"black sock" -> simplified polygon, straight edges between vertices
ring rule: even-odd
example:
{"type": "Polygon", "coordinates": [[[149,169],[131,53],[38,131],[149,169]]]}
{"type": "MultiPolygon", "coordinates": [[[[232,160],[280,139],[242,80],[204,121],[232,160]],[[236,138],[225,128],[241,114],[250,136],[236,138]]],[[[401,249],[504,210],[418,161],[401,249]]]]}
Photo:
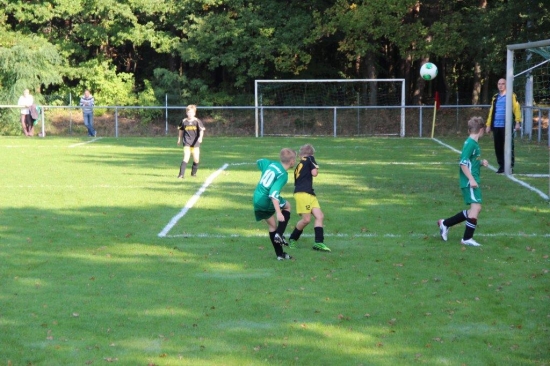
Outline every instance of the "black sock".
{"type": "Polygon", "coordinates": [[[323,227],[314,227],[315,237],[315,243],[324,243],[324,231],[323,227]]]}
{"type": "Polygon", "coordinates": [[[285,219],[285,221],[281,222],[278,223],[277,232],[281,236],[283,236],[289,221],[290,217],[290,211],[284,210],[282,210],[282,213],[285,219]]]}
{"type": "Polygon", "coordinates": [[[465,221],[467,221],[463,238],[463,240],[467,240],[472,238],[477,225],[477,219],[471,218],[469,218],[465,221]]]}
{"type": "Polygon", "coordinates": [[[180,176],[184,176],[187,164],[187,162],[182,162],[180,166],[180,170],[179,174],[180,176]]]}
{"type": "Polygon", "coordinates": [[[198,168],[199,164],[194,162],[192,166],[192,170],[191,174],[192,176],[196,176],[196,175],[198,168]]]}
{"type": "Polygon", "coordinates": [[[289,239],[296,240],[298,240],[303,232],[302,230],[298,230],[297,228],[294,228],[293,232],[291,234],[289,239]]]}
{"type": "Polygon", "coordinates": [[[468,211],[464,210],[449,218],[444,220],[443,223],[446,227],[451,227],[464,221],[467,219],[467,212],[468,211]]]}
{"type": "Polygon", "coordinates": [[[277,256],[282,256],[283,254],[283,250],[281,245],[276,243],[275,243],[274,239],[276,232],[269,232],[269,236],[272,244],[274,248],[275,252],[277,256]]]}

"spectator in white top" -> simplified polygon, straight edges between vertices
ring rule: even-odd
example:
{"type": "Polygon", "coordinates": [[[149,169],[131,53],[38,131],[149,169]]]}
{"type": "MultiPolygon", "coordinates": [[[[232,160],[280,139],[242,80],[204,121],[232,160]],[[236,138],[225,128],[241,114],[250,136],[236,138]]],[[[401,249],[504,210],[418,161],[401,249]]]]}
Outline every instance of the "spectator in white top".
{"type": "Polygon", "coordinates": [[[25,89],[22,96],[20,97],[17,104],[25,108],[21,108],[21,123],[23,131],[25,135],[30,137],[34,135],[34,125],[29,109],[34,102],[34,97],[30,94],[29,89],[25,89]]]}
{"type": "Polygon", "coordinates": [[[80,100],[80,106],[82,106],[83,115],[84,119],[84,123],[88,131],[88,136],[92,137],[96,137],[96,132],[93,126],[93,109],[95,102],[93,97],[88,89],[86,89],[83,95],[80,100]]]}

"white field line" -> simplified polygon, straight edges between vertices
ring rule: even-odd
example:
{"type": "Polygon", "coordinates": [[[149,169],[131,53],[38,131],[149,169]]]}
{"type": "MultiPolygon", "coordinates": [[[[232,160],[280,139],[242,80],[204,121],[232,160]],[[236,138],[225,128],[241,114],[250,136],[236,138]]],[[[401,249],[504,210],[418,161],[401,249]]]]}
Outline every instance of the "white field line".
{"type": "Polygon", "coordinates": [[[102,137],[97,137],[85,142],[75,144],[67,146],[69,147],[67,148],[72,148],[84,145],[95,142],[96,141],[102,139],[102,137]]]}
{"type": "MultiPolygon", "coordinates": [[[[33,149],[46,148],[46,149],[59,148],[63,148],[61,149],[67,148],[67,145],[35,145],[37,146],[32,146],[33,149]]],[[[29,148],[29,145],[5,145],[1,147],[3,148],[10,149],[16,149],[20,148],[27,149],[29,148]]]]}
{"type": "Polygon", "coordinates": [[[327,162],[322,165],[407,165],[411,166],[440,165],[455,165],[458,163],[448,162],[400,162],[374,161],[368,161],[364,162],[327,162]]]}
{"type": "Polygon", "coordinates": [[[550,174],[514,174],[516,177],[519,176],[529,177],[536,178],[546,178],[550,177],[550,174]]]}
{"type": "MultiPolygon", "coordinates": [[[[373,233],[351,234],[340,233],[336,234],[325,233],[324,237],[343,238],[410,238],[412,237],[423,238],[427,236],[434,236],[439,237],[439,233],[435,234],[407,234],[403,235],[399,234],[379,234],[373,233]]],[[[262,238],[266,237],[266,233],[250,234],[246,234],[242,235],[238,234],[221,234],[199,233],[196,234],[186,233],[181,234],[165,235],[166,238],[222,238],[220,239],[229,238],[262,238]]],[[[550,233],[543,234],[531,233],[524,233],[520,232],[514,233],[502,233],[504,232],[490,234],[476,233],[476,237],[503,237],[526,238],[550,238],[550,233]]],[[[301,237],[308,237],[313,238],[315,234],[302,234],[301,237]]]]}
{"type": "Polygon", "coordinates": [[[167,234],[177,223],[194,205],[198,200],[202,194],[218,175],[228,167],[228,164],[226,163],[219,169],[210,175],[205,182],[200,188],[189,200],[186,204],[184,208],[175,216],[171,220],[158,235],[158,237],[165,237],[167,234]]]}
{"type": "MultiPolygon", "coordinates": [[[[536,193],[544,199],[549,201],[549,196],[534,187],[533,187],[527,183],[519,179],[518,179],[512,175],[504,175],[506,176],[511,180],[528,189],[536,193]]],[[[438,139],[434,138],[433,140],[442,145],[458,153],[459,154],[462,152],[458,150],[449,145],[444,143],[438,139]]],[[[494,172],[498,171],[497,170],[496,168],[490,165],[487,167],[494,172]]]]}

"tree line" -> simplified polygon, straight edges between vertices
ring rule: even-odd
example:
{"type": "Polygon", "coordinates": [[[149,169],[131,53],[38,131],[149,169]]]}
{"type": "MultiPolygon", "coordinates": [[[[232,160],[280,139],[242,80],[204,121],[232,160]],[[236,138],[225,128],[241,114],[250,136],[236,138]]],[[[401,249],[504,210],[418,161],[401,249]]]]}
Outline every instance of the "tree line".
{"type": "Polygon", "coordinates": [[[496,88],[496,80],[505,74],[506,45],[547,39],[550,28],[550,8],[542,0],[424,0],[366,0],[362,1],[330,0],[295,1],[279,0],[248,1],[237,0],[0,0],[3,11],[0,17],[0,103],[13,104],[24,88],[29,88],[35,95],[80,95],[88,87],[101,105],[158,105],[163,103],[166,93],[177,97],[174,103],[212,105],[253,105],[254,79],[273,79],[405,78],[407,88],[407,104],[420,104],[432,90],[438,90],[444,104],[459,93],[465,104],[487,103],[496,88]],[[431,86],[418,77],[419,67],[429,60],[439,67],[439,75],[431,86]]]}

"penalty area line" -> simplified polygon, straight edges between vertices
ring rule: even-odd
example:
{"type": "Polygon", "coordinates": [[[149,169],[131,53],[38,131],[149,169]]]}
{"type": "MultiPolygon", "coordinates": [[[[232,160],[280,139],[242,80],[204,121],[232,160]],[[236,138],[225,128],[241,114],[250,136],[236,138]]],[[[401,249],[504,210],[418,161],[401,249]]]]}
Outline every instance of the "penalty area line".
{"type": "MultiPolygon", "coordinates": [[[[324,236],[338,239],[339,238],[343,238],[347,239],[352,238],[377,239],[384,238],[413,238],[420,239],[430,237],[439,237],[439,234],[429,234],[425,233],[411,234],[389,234],[367,233],[348,234],[344,233],[339,233],[333,234],[329,233],[325,233],[324,236]]],[[[185,233],[181,234],[165,235],[166,238],[217,238],[221,239],[236,238],[264,238],[268,236],[265,233],[251,234],[222,234],[200,233],[193,234],[191,233],[185,233]]],[[[499,233],[476,233],[476,236],[492,238],[504,237],[523,238],[550,238],[550,234],[528,233],[519,232],[515,233],[508,232],[508,233],[501,232],[499,233]]],[[[314,238],[314,234],[302,234],[301,237],[314,238]]]]}
{"type": "Polygon", "coordinates": [[[175,216],[171,220],[158,235],[158,237],[166,237],[167,234],[177,223],[194,205],[205,191],[208,186],[213,182],[213,180],[227,168],[229,164],[226,163],[219,169],[210,175],[205,182],[200,188],[189,200],[186,204],[184,208],[175,216]]]}
{"type": "Polygon", "coordinates": [[[103,138],[101,137],[97,137],[85,142],[75,144],[68,146],[68,148],[72,148],[80,146],[94,142],[99,140],[103,138]]]}

